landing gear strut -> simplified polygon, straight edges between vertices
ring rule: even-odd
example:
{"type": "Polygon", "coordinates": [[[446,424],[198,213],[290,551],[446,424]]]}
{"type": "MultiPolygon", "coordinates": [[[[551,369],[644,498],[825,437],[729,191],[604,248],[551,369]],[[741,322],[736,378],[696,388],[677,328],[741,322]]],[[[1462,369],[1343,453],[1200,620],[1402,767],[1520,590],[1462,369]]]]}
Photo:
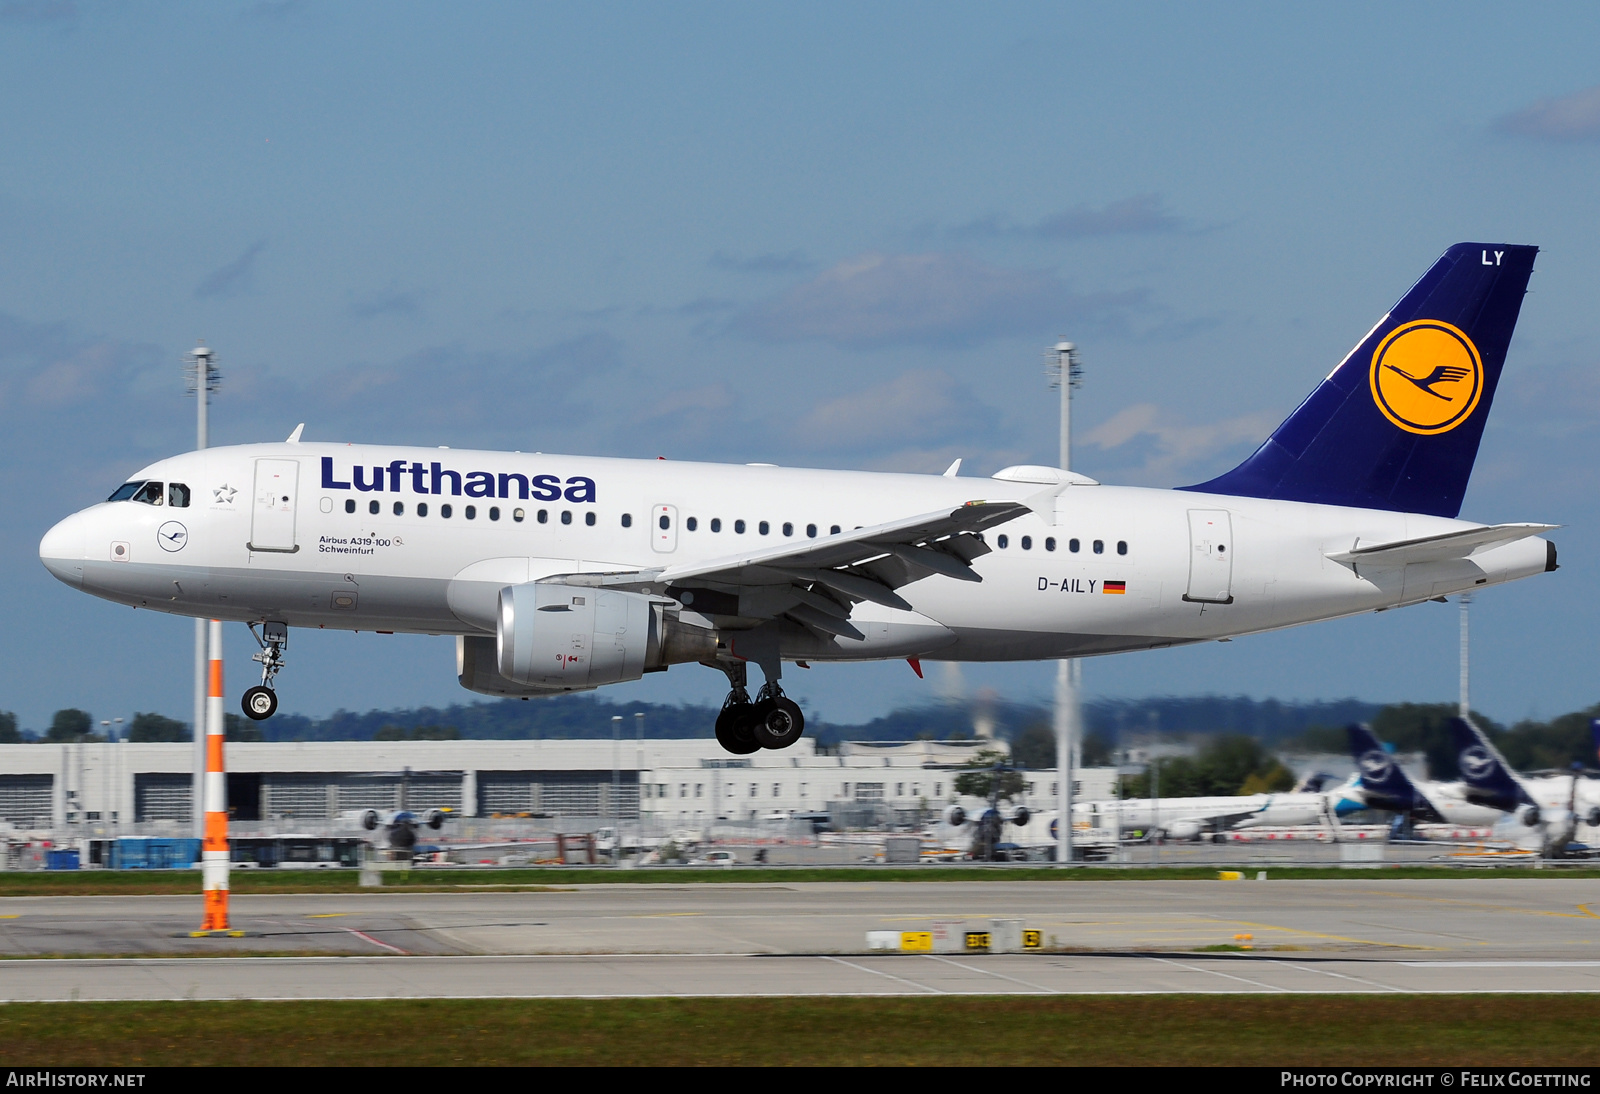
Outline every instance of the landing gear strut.
{"type": "Polygon", "coordinates": [[[276,676],[285,665],[285,652],[288,642],[288,629],[285,623],[264,622],[259,624],[251,622],[249,626],[261,649],[251,659],[262,664],[262,684],[248,689],[242,698],[242,709],[249,718],[258,721],[268,719],[276,712],[278,701],[273,685],[276,676]]]}
{"type": "Polygon", "coordinates": [[[730,689],[715,723],[716,738],[725,750],[736,755],[747,755],[763,749],[780,749],[789,747],[800,739],[804,730],[804,717],[798,705],[785,696],[775,679],[769,679],[762,687],[753,703],[749,697],[745,661],[714,663],[729,677],[730,689]]]}

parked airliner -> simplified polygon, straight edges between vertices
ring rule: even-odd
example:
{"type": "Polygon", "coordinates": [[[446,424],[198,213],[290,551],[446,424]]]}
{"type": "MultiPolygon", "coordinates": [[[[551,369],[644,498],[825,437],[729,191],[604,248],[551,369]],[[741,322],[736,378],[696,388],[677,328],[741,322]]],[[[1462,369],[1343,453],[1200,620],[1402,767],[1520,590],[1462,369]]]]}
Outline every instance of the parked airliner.
{"type": "Polygon", "coordinates": [[[1548,524],[1480,524],[1456,520],[1536,254],[1536,247],[1466,243],[1451,246],[1251,457],[1218,479],[1174,490],[1113,487],[1053,467],[1015,466],[984,479],[804,469],[302,442],[223,447],[178,455],[141,469],[107,499],[61,521],[41,540],[41,560],[62,582],[127,606],[248,623],[262,646],[263,682],[243,696],[251,718],[271,716],[290,627],[455,634],[460,684],[487,695],[530,697],[586,690],[694,661],[724,671],[731,687],[715,725],[719,742],[735,754],[792,745],[804,731],[801,711],[781,690],[782,663],[887,659],[985,661],[1080,657],[1209,641],[1416,603],[1556,569],[1548,524]],[[765,683],[752,700],[745,676],[753,661],[765,683]]]}

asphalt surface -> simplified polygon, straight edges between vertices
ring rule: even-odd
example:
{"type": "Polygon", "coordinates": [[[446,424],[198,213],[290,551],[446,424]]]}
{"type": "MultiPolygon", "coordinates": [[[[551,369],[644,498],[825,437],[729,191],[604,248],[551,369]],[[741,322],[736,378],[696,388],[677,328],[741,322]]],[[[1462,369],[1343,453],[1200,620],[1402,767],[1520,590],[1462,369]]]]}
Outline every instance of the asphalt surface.
{"type": "Polygon", "coordinates": [[[1372,875],[1320,881],[1273,881],[1177,881],[600,885],[555,892],[381,893],[233,897],[234,938],[193,938],[201,901],[195,897],[29,897],[0,899],[0,957],[36,959],[0,961],[0,999],[328,998],[1121,992],[1600,991],[1600,881],[1581,879],[1386,880],[1372,875]],[[1041,934],[1047,952],[1019,954],[868,954],[866,932],[929,930],[936,921],[961,921],[978,930],[993,919],[1018,919],[1041,934]],[[1206,947],[1250,946],[1250,952],[1206,951],[1206,947]]]}

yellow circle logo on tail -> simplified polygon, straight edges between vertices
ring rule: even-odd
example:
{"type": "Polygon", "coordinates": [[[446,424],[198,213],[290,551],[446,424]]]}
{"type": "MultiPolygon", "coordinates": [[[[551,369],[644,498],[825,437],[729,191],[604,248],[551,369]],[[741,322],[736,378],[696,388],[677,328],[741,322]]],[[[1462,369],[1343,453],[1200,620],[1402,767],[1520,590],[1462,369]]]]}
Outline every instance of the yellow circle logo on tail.
{"type": "Polygon", "coordinates": [[[1386,336],[1373,354],[1369,383],[1376,405],[1389,421],[1402,429],[1415,434],[1429,435],[1448,432],[1467,418],[1476,407],[1484,384],[1481,358],[1473,342],[1458,328],[1438,320],[1419,320],[1402,325],[1386,336]]]}

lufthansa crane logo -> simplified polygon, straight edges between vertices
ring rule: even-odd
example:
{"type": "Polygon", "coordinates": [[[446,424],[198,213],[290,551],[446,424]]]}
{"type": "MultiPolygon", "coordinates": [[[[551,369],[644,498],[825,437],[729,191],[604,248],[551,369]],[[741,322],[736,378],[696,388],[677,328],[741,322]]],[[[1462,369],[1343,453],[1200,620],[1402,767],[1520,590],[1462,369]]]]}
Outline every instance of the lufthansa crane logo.
{"type": "Polygon", "coordinates": [[[1382,751],[1373,750],[1363,754],[1358,761],[1363,778],[1378,782],[1386,781],[1392,771],[1393,763],[1390,757],[1382,751]]]}
{"type": "Polygon", "coordinates": [[[1415,434],[1428,435],[1446,433],[1464,421],[1477,406],[1482,390],[1484,373],[1480,356],[1473,342],[1458,328],[1438,320],[1419,320],[1401,325],[1382,340],[1372,357],[1370,384],[1375,403],[1388,420],[1402,429],[1415,434]]]}
{"type": "Polygon", "coordinates": [[[1493,772],[1495,765],[1494,760],[1482,746],[1472,746],[1462,751],[1459,757],[1459,765],[1463,772],[1471,778],[1480,779],[1487,777],[1493,772]]]}
{"type": "Polygon", "coordinates": [[[184,525],[176,521],[169,521],[162,524],[157,531],[158,542],[162,549],[168,552],[176,552],[181,550],[187,542],[188,534],[184,525]]]}

